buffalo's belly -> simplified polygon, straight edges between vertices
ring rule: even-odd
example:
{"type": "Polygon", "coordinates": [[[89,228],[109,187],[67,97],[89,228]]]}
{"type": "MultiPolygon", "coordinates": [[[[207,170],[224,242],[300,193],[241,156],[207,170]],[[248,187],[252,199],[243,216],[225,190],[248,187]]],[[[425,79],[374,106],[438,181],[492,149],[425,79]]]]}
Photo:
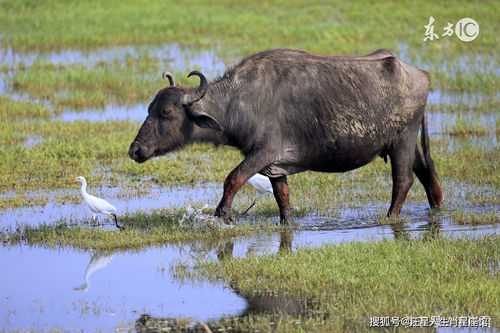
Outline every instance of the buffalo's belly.
{"type": "Polygon", "coordinates": [[[306,167],[308,170],[320,172],[344,172],[353,170],[363,166],[371,162],[376,156],[371,156],[368,158],[358,158],[349,159],[343,158],[341,159],[333,157],[326,157],[320,161],[316,163],[312,163],[306,167]]]}
{"type": "Polygon", "coordinates": [[[321,172],[344,172],[356,169],[365,165],[373,161],[376,157],[381,155],[384,147],[383,145],[373,145],[371,146],[351,147],[343,149],[336,147],[325,147],[319,151],[312,149],[300,152],[289,150],[284,154],[285,158],[278,160],[262,169],[261,172],[269,177],[277,177],[302,172],[307,170],[321,172]]]}

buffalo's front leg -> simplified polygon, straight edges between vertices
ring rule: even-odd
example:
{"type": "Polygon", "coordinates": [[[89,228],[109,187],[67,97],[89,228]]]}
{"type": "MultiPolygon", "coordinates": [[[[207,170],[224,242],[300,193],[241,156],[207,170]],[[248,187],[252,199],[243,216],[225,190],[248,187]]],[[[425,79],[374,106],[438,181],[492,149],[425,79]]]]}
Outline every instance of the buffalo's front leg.
{"type": "Polygon", "coordinates": [[[275,178],[270,178],[271,183],[273,188],[273,192],[276,200],[279,207],[280,213],[280,224],[291,224],[293,221],[292,211],[291,206],[289,200],[289,190],[286,176],[282,176],[275,178]]]}
{"type": "Polygon", "coordinates": [[[259,171],[262,167],[266,165],[261,159],[255,158],[252,156],[247,156],[227,177],[224,183],[224,191],[223,196],[215,212],[215,216],[223,218],[225,223],[229,225],[232,221],[232,215],[231,208],[235,195],[245,182],[253,175],[259,171]]]}

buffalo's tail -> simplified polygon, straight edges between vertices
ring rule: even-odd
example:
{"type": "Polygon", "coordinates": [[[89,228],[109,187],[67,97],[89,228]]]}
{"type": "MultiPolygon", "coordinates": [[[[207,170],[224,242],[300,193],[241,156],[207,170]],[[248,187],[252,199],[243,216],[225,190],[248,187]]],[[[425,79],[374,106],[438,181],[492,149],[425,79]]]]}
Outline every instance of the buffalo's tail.
{"type": "Polygon", "coordinates": [[[442,198],[442,190],[437,175],[436,169],[430,153],[430,141],[428,133],[427,124],[426,113],[424,109],[421,125],[421,141],[422,151],[416,145],[416,157],[414,165],[414,171],[425,188],[429,203],[432,208],[438,208],[441,206],[442,198]]]}

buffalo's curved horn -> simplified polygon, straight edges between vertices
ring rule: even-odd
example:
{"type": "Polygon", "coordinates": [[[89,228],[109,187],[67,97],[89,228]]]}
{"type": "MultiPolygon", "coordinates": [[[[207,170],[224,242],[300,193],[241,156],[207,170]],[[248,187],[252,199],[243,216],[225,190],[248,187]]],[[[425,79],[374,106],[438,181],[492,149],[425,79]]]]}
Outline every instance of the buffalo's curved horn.
{"type": "Polygon", "coordinates": [[[164,80],[166,76],[168,78],[170,85],[170,86],[174,86],[174,81],[173,77],[171,73],[167,71],[166,71],[162,73],[162,79],[164,80]]]}
{"type": "Polygon", "coordinates": [[[201,72],[197,71],[193,71],[186,77],[190,77],[193,75],[197,75],[200,79],[200,84],[198,88],[195,92],[190,94],[186,94],[181,97],[181,104],[185,106],[189,106],[198,101],[203,97],[206,92],[208,85],[207,81],[205,77],[201,72]]]}

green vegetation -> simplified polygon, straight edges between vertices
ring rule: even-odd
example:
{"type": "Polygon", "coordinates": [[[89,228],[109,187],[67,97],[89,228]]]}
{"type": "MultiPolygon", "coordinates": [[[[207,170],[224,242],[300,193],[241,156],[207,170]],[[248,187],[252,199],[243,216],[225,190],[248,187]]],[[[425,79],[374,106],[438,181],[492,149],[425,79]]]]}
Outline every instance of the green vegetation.
{"type": "MultiPolygon", "coordinates": [[[[464,137],[472,135],[481,136],[487,135],[492,132],[488,128],[481,124],[478,117],[469,118],[459,114],[453,124],[445,127],[445,132],[453,136],[460,136],[464,137]]],[[[496,131],[500,133],[500,128],[497,128],[496,131]]]]}
{"type": "MultiPolygon", "coordinates": [[[[168,42],[190,46],[211,47],[215,44],[227,49],[240,50],[245,53],[255,52],[263,48],[291,45],[316,52],[339,53],[364,52],[366,48],[375,49],[388,44],[405,43],[412,47],[418,46],[422,47],[423,25],[428,23],[430,13],[436,17],[436,30],[440,32],[447,22],[454,23],[466,14],[479,20],[481,25],[480,39],[475,44],[475,52],[480,53],[494,49],[497,45],[496,16],[498,4],[485,5],[479,1],[461,1],[452,6],[448,4],[432,2],[390,1],[382,4],[365,1],[350,3],[336,1],[326,2],[316,1],[305,3],[301,1],[270,1],[257,6],[245,2],[230,0],[215,3],[201,0],[183,3],[173,1],[157,2],[149,0],[135,1],[94,1],[78,3],[63,1],[3,1],[1,5],[0,28],[4,33],[2,43],[20,51],[66,49],[87,49],[125,45],[155,45],[168,42]]],[[[465,50],[468,45],[443,38],[430,54],[445,57],[450,53],[465,50]]]]}
{"type": "MultiPolygon", "coordinates": [[[[244,56],[267,48],[286,47],[303,49],[320,54],[365,54],[383,46],[403,55],[406,60],[431,72],[433,88],[445,92],[495,94],[498,90],[498,81],[495,69],[498,64],[498,54],[494,51],[498,42],[496,25],[498,4],[487,4],[477,1],[461,1],[452,5],[428,1],[415,4],[410,1],[393,1],[376,4],[366,1],[351,3],[336,1],[326,2],[274,1],[256,6],[247,3],[231,0],[214,4],[208,1],[196,1],[187,3],[143,1],[89,1],[76,3],[52,0],[43,2],[29,1],[3,1],[0,5],[0,27],[2,34],[0,44],[17,52],[48,52],[60,50],[94,50],[100,48],[111,49],[118,46],[152,46],[173,44],[197,50],[214,49],[230,66],[244,56]],[[439,34],[447,22],[454,23],[462,17],[476,17],[480,22],[480,36],[471,43],[463,43],[455,36],[442,38],[433,42],[423,42],[423,25],[428,23],[430,14],[436,17],[435,30],[439,34]]],[[[90,66],[78,59],[69,64],[36,62],[32,65],[22,63],[2,65],[3,72],[16,71],[7,81],[16,91],[28,92],[33,97],[48,99],[54,108],[69,107],[77,108],[102,107],[108,103],[129,104],[150,99],[158,87],[158,74],[166,68],[176,71],[165,56],[149,53],[145,47],[144,52],[121,61],[104,58],[94,66],[90,66]]],[[[496,98],[493,103],[482,103],[474,108],[484,112],[492,112],[497,106],[496,98]]],[[[175,77],[185,77],[185,72],[175,77]]]]}
{"type": "Polygon", "coordinates": [[[238,291],[243,297],[255,300],[258,294],[275,294],[274,300],[282,295],[293,296],[312,308],[297,318],[283,313],[279,316],[255,312],[243,317],[208,324],[214,329],[231,325],[236,331],[247,330],[290,332],[334,332],[367,330],[371,316],[429,316],[491,316],[493,326],[497,325],[500,317],[500,282],[498,272],[491,271],[491,264],[500,260],[499,235],[493,235],[477,239],[446,239],[387,240],[379,242],[351,243],[324,246],[313,249],[305,249],[292,253],[281,252],[277,255],[227,260],[217,263],[203,263],[198,274],[204,278],[208,277],[214,280],[222,279],[238,291]]]}
{"type": "MultiPolygon", "coordinates": [[[[16,121],[14,120],[37,119],[48,119],[52,115],[50,109],[46,107],[40,105],[25,101],[17,101],[5,96],[0,96],[0,120],[2,123],[16,121]]],[[[8,139],[8,136],[4,134],[4,131],[2,131],[2,141],[8,139]]]]}
{"type": "Polygon", "coordinates": [[[175,243],[197,239],[223,240],[260,231],[271,231],[275,228],[269,223],[262,222],[258,223],[244,223],[233,226],[227,226],[208,215],[197,218],[191,216],[185,217],[186,213],[185,209],[177,210],[157,210],[150,213],[138,212],[120,217],[120,223],[124,226],[124,230],[106,230],[99,226],[93,227],[90,221],[68,221],[62,220],[56,223],[44,224],[38,227],[24,226],[14,231],[0,231],[0,241],[5,245],[25,244],[52,247],[70,247],[87,250],[126,250],[143,248],[149,246],[159,246],[166,243],[175,243]]]}
{"type": "Polygon", "coordinates": [[[492,211],[480,213],[477,213],[459,210],[454,213],[452,217],[455,223],[468,225],[489,224],[496,224],[500,223],[500,213],[497,211],[492,211]]]}

